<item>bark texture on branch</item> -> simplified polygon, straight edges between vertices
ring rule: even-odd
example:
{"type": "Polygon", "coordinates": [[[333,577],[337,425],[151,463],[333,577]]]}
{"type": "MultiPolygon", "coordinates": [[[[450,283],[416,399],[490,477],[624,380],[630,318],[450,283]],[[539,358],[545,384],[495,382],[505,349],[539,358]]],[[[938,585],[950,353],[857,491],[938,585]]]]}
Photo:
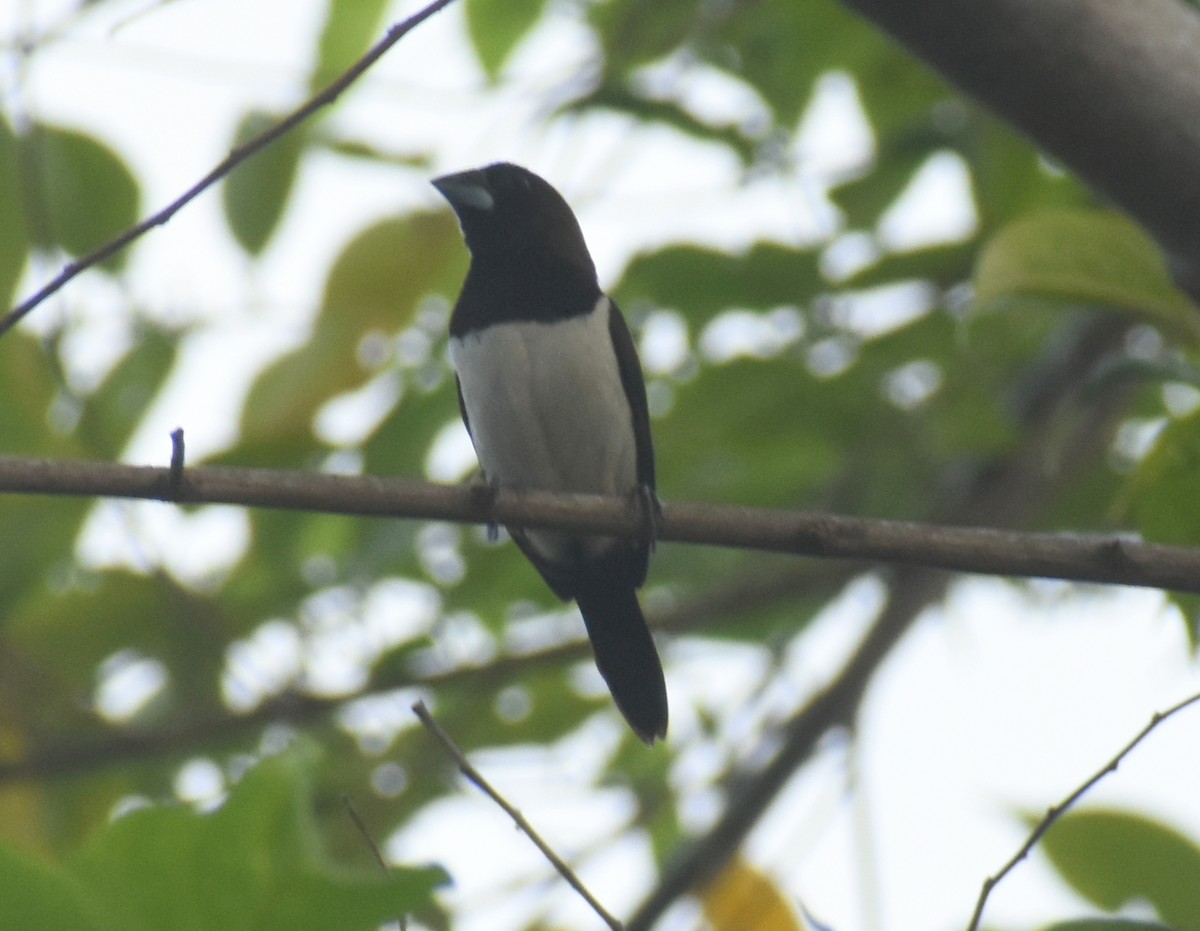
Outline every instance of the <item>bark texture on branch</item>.
{"type": "MultiPolygon", "coordinates": [[[[816,557],[905,564],[992,575],[1025,576],[1159,588],[1200,593],[1200,549],[1149,543],[1127,535],[1029,533],[1011,530],[735,506],[679,502],[664,504],[658,540],[727,546],[816,557]]],[[[228,467],[160,468],[80,461],[63,462],[0,456],[0,493],[116,497],[184,503],[216,503],[353,515],[500,524],[636,537],[645,532],[642,515],[633,502],[600,496],[503,491],[490,495],[473,486],[444,486],[408,479],[228,467]]]]}
{"type": "Polygon", "coordinates": [[[1164,249],[1178,284],[1200,303],[1200,88],[1200,13],[1178,0],[847,0],[845,4],[883,28],[961,89],[977,98],[1144,226],[1164,249]]]}

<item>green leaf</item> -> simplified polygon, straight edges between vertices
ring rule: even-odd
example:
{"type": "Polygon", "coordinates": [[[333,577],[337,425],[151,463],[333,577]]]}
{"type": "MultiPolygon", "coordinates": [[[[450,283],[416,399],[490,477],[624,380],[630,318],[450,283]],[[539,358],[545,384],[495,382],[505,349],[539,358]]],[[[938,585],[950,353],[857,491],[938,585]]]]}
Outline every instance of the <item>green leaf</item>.
{"type": "Polygon", "coordinates": [[[1041,929],[1039,931],[1178,931],[1162,924],[1121,919],[1085,919],[1054,924],[1041,929]]]}
{"type": "Polygon", "coordinates": [[[1053,825],[1041,842],[1053,866],[1074,890],[1100,908],[1113,912],[1131,901],[1142,900],[1152,905],[1165,923],[1176,931],[1197,931],[1200,927],[1200,851],[1195,842],[1169,827],[1134,814],[1105,810],[1070,813],[1053,825]]]}
{"type": "Polygon", "coordinates": [[[411,321],[422,300],[432,292],[447,292],[458,284],[465,255],[457,228],[448,211],[384,219],[358,234],[339,254],[327,279],[322,308],[312,336],[302,348],[269,366],[254,384],[244,408],[242,426],[244,444],[229,460],[247,464],[298,461],[317,447],[312,434],[312,419],[319,407],[334,396],[359,386],[370,373],[358,362],[358,346],[368,333],[395,333],[411,321]]]}
{"type": "Polygon", "coordinates": [[[364,139],[347,138],[320,128],[310,133],[309,145],[346,158],[361,159],[371,162],[411,169],[430,174],[431,160],[428,155],[398,151],[377,145],[364,139]]]}
{"type": "Polygon", "coordinates": [[[295,750],[258,764],[235,786],[227,802],[213,814],[200,814],[181,808],[152,808],[135,811],[106,826],[71,860],[69,870],[82,883],[104,920],[98,927],[124,931],[169,931],[187,929],[222,931],[325,931],[332,928],[369,930],[427,905],[433,889],[447,879],[438,868],[357,869],[330,862],[323,853],[312,808],[308,755],[295,750]]]}
{"type": "Polygon", "coordinates": [[[1072,175],[1050,169],[1041,153],[1007,124],[972,104],[964,105],[968,118],[955,146],[970,166],[972,186],[982,234],[989,235],[1020,217],[1050,209],[1085,210],[1094,207],[1095,201],[1090,191],[1072,175]]]}
{"type": "Polygon", "coordinates": [[[310,88],[315,91],[323,88],[344,71],[366,52],[380,32],[384,13],[388,6],[387,0],[329,0],[327,14],[318,45],[316,66],[310,81],[310,88]]]}
{"type": "Polygon", "coordinates": [[[1194,344],[1200,341],[1200,314],[1190,300],[1174,286],[1159,250],[1140,228],[1124,217],[1107,211],[1056,209],[1025,216],[1003,227],[983,249],[975,273],[975,302],[981,307],[1014,298],[1029,296],[1077,304],[1104,306],[1132,311],[1194,344]]]}
{"type": "Polygon", "coordinates": [[[30,931],[59,931],[70,928],[74,931],[100,931],[104,926],[97,921],[94,907],[89,906],[83,885],[68,873],[0,844],[0,927],[30,931]]]}
{"type": "Polygon", "coordinates": [[[439,721],[463,749],[493,746],[499,741],[508,744],[549,744],[576,729],[583,720],[603,708],[612,708],[608,694],[583,697],[572,687],[568,673],[576,661],[564,661],[539,669],[510,667],[510,674],[498,676],[491,675],[460,679],[457,683],[440,685],[437,692],[437,713],[439,721]],[[504,710],[511,705],[518,710],[517,715],[505,715],[504,710]]]}
{"type": "Polygon", "coordinates": [[[943,289],[959,284],[970,278],[977,245],[973,242],[961,242],[935,245],[911,251],[886,254],[878,261],[853,274],[849,279],[839,282],[840,287],[851,289],[864,289],[888,285],[911,280],[928,281],[943,289]]]}
{"type": "Polygon", "coordinates": [[[956,92],[923,63],[909,54],[876,29],[857,29],[862,22],[842,25],[847,37],[854,37],[843,49],[829,49],[833,59],[826,67],[849,70],[855,79],[860,101],[878,138],[878,162],[882,169],[893,159],[921,153],[920,161],[947,145],[954,132],[953,122],[940,117],[937,109],[956,99],[956,92]]]}
{"type": "MultiPolygon", "coordinates": [[[[21,141],[25,164],[35,166],[37,208],[45,223],[33,225],[33,237],[40,247],[58,246],[71,255],[85,255],[134,224],[139,210],[140,192],[137,180],[121,158],[104,143],[84,133],[38,124],[21,141]]],[[[108,268],[119,268],[124,261],[124,252],[119,252],[104,262],[108,268]]]]}
{"type": "MultiPolygon", "coordinates": [[[[222,198],[228,224],[235,238],[248,253],[256,255],[263,249],[282,217],[306,143],[305,127],[297,127],[241,163],[225,180],[222,186],[222,198]]],[[[243,116],[236,130],[235,145],[242,145],[277,123],[279,115],[261,111],[252,111],[243,116]]]]}
{"type": "MultiPolygon", "coordinates": [[[[117,571],[81,578],[64,592],[56,592],[43,585],[34,590],[36,594],[6,614],[11,641],[30,665],[43,671],[37,688],[47,687],[47,695],[22,710],[32,716],[30,724],[40,724],[42,738],[58,730],[80,712],[76,695],[90,683],[100,662],[122,649],[133,649],[166,662],[176,683],[191,700],[188,711],[195,711],[199,695],[215,698],[215,680],[225,658],[225,640],[212,635],[215,630],[235,635],[241,631],[230,623],[217,604],[179,587],[164,575],[140,575],[117,571]],[[56,702],[52,697],[54,688],[61,689],[56,702]]],[[[13,681],[2,684],[0,693],[31,686],[13,681]]]]}
{"type": "Polygon", "coordinates": [[[20,169],[19,143],[8,124],[0,115],[0,313],[11,305],[15,286],[24,267],[30,246],[22,192],[23,184],[20,169]]]}
{"type": "Polygon", "coordinates": [[[934,147],[910,138],[894,145],[893,151],[883,154],[877,165],[863,175],[833,187],[830,192],[831,198],[845,216],[848,226],[853,229],[872,229],[886,210],[908,186],[916,172],[934,151],[934,147]]]}
{"type": "Polygon", "coordinates": [[[767,362],[739,361],[705,371],[703,376],[677,388],[672,416],[655,425],[661,486],[673,497],[760,506],[794,506],[807,493],[826,484],[838,470],[843,452],[836,439],[839,409],[832,396],[841,394],[840,401],[854,402],[853,392],[819,384],[795,358],[767,362]],[[820,397],[827,392],[831,403],[822,409],[820,397]]]}
{"type": "MultiPolygon", "coordinates": [[[[178,338],[173,334],[143,327],[138,336],[137,344],[113,369],[98,388],[85,400],[77,433],[82,443],[86,444],[88,455],[105,460],[117,459],[174,367],[178,345],[178,338]]],[[[169,448],[167,438],[163,437],[163,452],[169,448]]]]}
{"type": "Polygon", "coordinates": [[[491,81],[496,80],[505,62],[519,43],[540,19],[545,5],[545,0],[466,0],[466,15],[469,36],[482,66],[491,81]]]}
{"type": "Polygon", "coordinates": [[[78,453],[73,442],[64,431],[49,428],[52,406],[61,389],[43,346],[36,339],[14,329],[0,338],[0,395],[3,399],[0,409],[0,454],[49,456],[78,453]]]}
{"type": "Polygon", "coordinates": [[[447,378],[440,389],[428,392],[415,389],[407,391],[396,408],[364,446],[364,469],[368,474],[417,476],[424,474],[426,460],[432,443],[446,426],[460,420],[460,415],[452,380],[447,378]]]}
{"type": "Polygon", "coordinates": [[[1186,418],[1170,421],[1161,431],[1153,448],[1144,458],[1130,477],[1124,493],[1115,505],[1119,511],[1132,513],[1137,527],[1147,538],[1156,542],[1183,545],[1200,544],[1200,504],[1195,493],[1200,484],[1200,414],[1194,414],[1186,418]]]}
{"type": "MultiPolygon", "coordinates": [[[[29,495],[6,496],[0,509],[0,617],[9,618],[27,598],[44,594],[47,578],[71,558],[72,547],[83,520],[92,504],[84,498],[48,498],[29,495]]],[[[29,456],[70,457],[84,454],[75,436],[51,423],[56,400],[62,390],[39,342],[17,329],[0,338],[0,439],[0,454],[29,456]]]]}
{"type": "Polygon", "coordinates": [[[460,285],[466,256],[457,224],[449,209],[431,213],[421,213],[381,220],[358,234],[337,257],[328,277],[322,303],[322,314],[336,320],[339,327],[348,327],[363,332],[370,330],[395,331],[411,320],[423,298],[433,292],[449,293],[460,285]]]}
{"type": "Polygon", "coordinates": [[[628,266],[616,292],[617,299],[630,307],[637,301],[647,301],[659,307],[677,308],[693,325],[700,326],[721,311],[732,308],[763,309],[806,303],[825,286],[818,269],[818,256],[813,250],[798,250],[774,244],[757,244],[746,253],[737,255],[691,246],[676,246],[637,258],[628,266]]]}
{"type": "Polygon", "coordinates": [[[1184,623],[1190,647],[1194,655],[1200,647],[1200,595],[1188,593],[1168,592],[1168,601],[1176,607],[1184,623]]]}
{"type": "Polygon", "coordinates": [[[589,5],[588,13],[589,21],[598,34],[605,49],[609,69],[623,75],[629,70],[663,57],[684,43],[695,28],[699,0],[666,0],[662,2],[646,3],[639,0],[610,0],[610,2],[589,5]]]}
{"type": "Polygon", "coordinates": [[[914,67],[877,31],[839,5],[815,0],[793,0],[762,4],[732,4],[725,8],[733,12],[703,43],[706,59],[743,79],[768,102],[780,126],[791,131],[811,99],[816,81],[830,70],[884,69],[894,81],[897,67],[914,67]]]}

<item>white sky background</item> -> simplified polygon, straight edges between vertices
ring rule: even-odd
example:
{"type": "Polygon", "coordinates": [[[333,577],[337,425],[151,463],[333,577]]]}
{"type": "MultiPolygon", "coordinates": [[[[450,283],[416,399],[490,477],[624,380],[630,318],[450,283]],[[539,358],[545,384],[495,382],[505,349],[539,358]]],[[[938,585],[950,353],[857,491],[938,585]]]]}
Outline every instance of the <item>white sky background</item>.
{"type": "MultiPolygon", "coordinates": [[[[934,931],[965,926],[981,882],[1014,852],[1024,837],[1015,810],[1043,811],[1103,764],[1155,712],[1200,689],[1200,669],[1188,658],[1181,624],[1156,593],[1042,584],[1020,590],[999,581],[960,582],[945,605],[925,618],[897,649],[869,690],[855,746],[835,740],[800,773],[747,845],[750,855],[824,923],[839,930],[934,931]]],[[[828,80],[796,154],[799,175],[741,183],[733,156],[664,131],[630,131],[618,117],[540,123],[540,100],[594,51],[584,29],[560,13],[522,50],[502,91],[488,91],[465,43],[461,7],[451,7],[405,38],[355,91],[335,117],[341,131],[397,153],[434,151],[440,171],[505,159],[522,162],[551,179],[576,207],[604,281],[612,281],[633,252],[682,237],[735,249],[761,238],[807,243],[837,223],[821,196],[822,180],[869,156],[870,139],[843,80],[828,80]]],[[[130,21],[112,33],[116,4],[103,5],[104,22],[83,20],[49,50],[39,51],[20,80],[11,58],[0,59],[0,94],[6,113],[89,130],[112,143],[144,182],[144,214],[164,206],[225,156],[238,118],[251,106],[287,109],[299,102],[325,3],[314,0],[176,0],[157,9],[129,2],[130,21]]],[[[342,243],[377,215],[440,201],[420,173],[320,158],[307,160],[286,223],[261,264],[252,266],[226,236],[218,192],[212,190],[137,245],[127,284],[137,304],[168,320],[206,323],[128,453],[130,461],[165,462],[169,429],[183,425],[192,454],[222,448],[254,363],[304,339],[336,243],[342,243]]],[[[612,848],[601,843],[612,821],[628,815],[627,799],[585,792],[617,725],[614,717],[555,747],[491,755],[477,762],[565,855],[581,858],[583,876],[609,908],[622,914],[648,890],[648,849],[637,837],[612,848]]],[[[879,594],[869,580],[855,586],[802,643],[771,693],[747,703],[762,660],[753,649],[708,651],[690,640],[665,649],[673,711],[671,740],[685,745],[696,726],[691,707],[698,701],[722,710],[733,757],[754,749],[760,715],[781,713],[831,675],[879,594]]],[[[545,908],[565,927],[599,927],[584,905],[554,882],[534,882],[512,899],[494,891],[510,877],[544,877],[549,870],[498,811],[466,789],[425,817],[395,845],[407,859],[443,859],[457,879],[453,897],[477,908],[464,930],[517,928],[545,908]]],[[[1091,795],[1090,802],[1148,809],[1200,838],[1200,712],[1169,721],[1091,795]]],[[[122,509],[120,519],[96,520],[86,551],[128,551],[130,531],[185,577],[246,543],[237,511],[217,510],[187,518],[159,505],[122,509]],[[185,520],[196,545],[187,553],[173,552],[165,540],[185,520]]],[[[960,164],[942,159],[880,233],[892,245],[970,229],[960,164]]],[[[129,297],[86,275],[33,314],[35,329],[65,316],[89,320],[84,364],[101,365],[129,344],[119,312],[129,297]]],[[[993,893],[987,924],[1021,929],[1073,913],[1073,903],[1035,855],[993,893]]],[[[60,20],[61,0],[17,0],[0,5],[0,35],[60,20]]],[[[723,761],[709,753],[689,753],[676,768],[678,785],[704,787],[723,761]]],[[[716,78],[694,85],[702,105],[743,113],[747,101],[716,78]]],[[[716,814],[718,798],[699,788],[682,798],[686,820],[700,828],[716,814]]],[[[662,928],[694,928],[695,914],[684,906],[662,928]]],[[[22,296],[58,269],[35,268],[21,290],[22,296]]],[[[850,241],[839,255],[851,262],[857,246],[850,241]]]]}

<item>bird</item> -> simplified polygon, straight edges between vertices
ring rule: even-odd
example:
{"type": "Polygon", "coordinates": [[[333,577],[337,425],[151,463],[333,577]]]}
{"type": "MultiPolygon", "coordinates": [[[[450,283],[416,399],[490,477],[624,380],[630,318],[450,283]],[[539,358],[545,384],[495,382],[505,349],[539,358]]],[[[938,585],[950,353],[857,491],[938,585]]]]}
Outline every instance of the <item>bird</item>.
{"type": "MultiPolygon", "coordinates": [[[[547,181],[520,165],[499,162],[435,178],[431,182],[455,212],[470,256],[469,267],[449,322],[449,352],[457,382],[459,407],[487,485],[492,488],[639,497],[651,529],[657,506],[654,456],[644,378],[630,329],[615,302],[603,292],[579,223],[564,197],[547,181]]],[[[509,527],[509,534],[558,598],[575,601],[581,612],[597,666],[617,706],[637,736],[648,745],[667,735],[668,705],[663,667],[635,592],[645,582],[653,533],[636,540],[509,527]]]]}

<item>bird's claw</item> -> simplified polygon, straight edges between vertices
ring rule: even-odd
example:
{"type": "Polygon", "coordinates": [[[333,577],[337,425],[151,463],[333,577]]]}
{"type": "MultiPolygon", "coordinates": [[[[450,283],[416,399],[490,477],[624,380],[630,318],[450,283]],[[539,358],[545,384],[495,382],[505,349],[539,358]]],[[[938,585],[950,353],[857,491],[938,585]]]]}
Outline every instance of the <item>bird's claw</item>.
{"type": "Polygon", "coordinates": [[[664,521],[661,503],[655,491],[650,485],[644,483],[639,485],[636,494],[642,517],[644,538],[648,547],[652,550],[663,527],[664,521]]]}
{"type": "Polygon", "coordinates": [[[471,483],[470,488],[475,505],[488,513],[489,518],[485,526],[486,537],[489,543],[494,543],[499,539],[498,525],[494,518],[494,512],[498,488],[489,482],[481,474],[480,479],[471,483]]]}

